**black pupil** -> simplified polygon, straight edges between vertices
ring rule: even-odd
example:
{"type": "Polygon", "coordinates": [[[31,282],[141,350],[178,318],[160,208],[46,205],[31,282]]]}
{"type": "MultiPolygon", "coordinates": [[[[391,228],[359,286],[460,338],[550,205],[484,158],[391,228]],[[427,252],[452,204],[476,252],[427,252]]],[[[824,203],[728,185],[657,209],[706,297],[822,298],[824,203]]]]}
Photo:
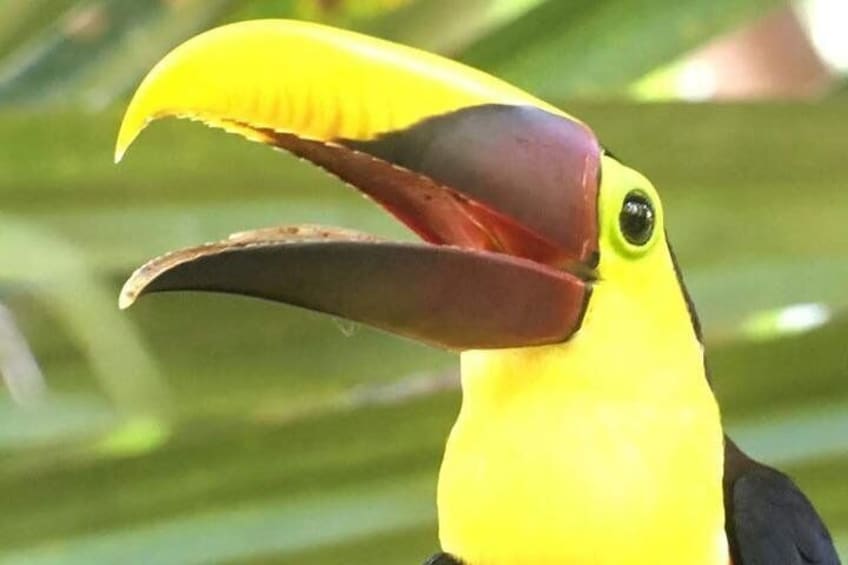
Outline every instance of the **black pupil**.
{"type": "Polygon", "coordinates": [[[653,208],[648,198],[639,192],[633,191],[626,196],[620,213],[619,220],[622,232],[627,240],[634,245],[643,245],[648,242],[652,234],[654,225],[655,217],[653,208]]]}

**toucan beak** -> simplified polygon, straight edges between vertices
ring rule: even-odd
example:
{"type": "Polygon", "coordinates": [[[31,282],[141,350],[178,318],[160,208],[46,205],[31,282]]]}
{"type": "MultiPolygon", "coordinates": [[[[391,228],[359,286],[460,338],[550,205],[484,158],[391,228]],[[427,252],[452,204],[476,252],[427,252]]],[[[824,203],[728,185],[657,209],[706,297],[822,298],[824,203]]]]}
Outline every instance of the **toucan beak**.
{"type": "Polygon", "coordinates": [[[141,267],[126,284],[120,299],[124,308],[144,293],[178,290],[206,290],[262,297],[336,315],[435,345],[453,349],[517,347],[565,341],[579,328],[590,292],[598,255],[597,195],[602,151],[593,133],[576,119],[490,76],[433,55],[348,32],[300,22],[267,20],[229,25],[195,37],[166,56],[145,79],[130,104],[119,132],[116,161],[150,120],[167,116],[188,117],[278,147],[315,163],[366,194],[418,234],[424,244],[397,243],[342,229],[296,226],[243,232],[225,241],[170,253],[141,267]]]}

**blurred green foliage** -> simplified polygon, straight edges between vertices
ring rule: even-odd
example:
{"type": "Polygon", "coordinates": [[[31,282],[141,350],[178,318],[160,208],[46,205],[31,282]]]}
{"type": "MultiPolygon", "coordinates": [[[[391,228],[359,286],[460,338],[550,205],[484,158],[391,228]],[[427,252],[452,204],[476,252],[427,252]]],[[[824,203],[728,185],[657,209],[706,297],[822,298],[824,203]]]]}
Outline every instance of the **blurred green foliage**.
{"type": "Polygon", "coordinates": [[[586,93],[606,100],[621,96],[632,82],[713,35],[761,14],[776,2],[518,0],[321,2],[287,1],[104,1],[6,0],[0,9],[0,155],[0,300],[13,311],[47,377],[48,393],[23,407],[0,395],[0,563],[195,563],[215,561],[315,563],[415,563],[436,549],[434,484],[442,447],[459,403],[453,355],[302,311],[241,298],[185,294],[148,298],[125,314],[116,310],[117,291],[129,272],[149,256],[247,228],[303,222],[348,226],[394,237],[411,236],[350,189],[295,159],[192,124],[174,121],[153,125],[120,168],[112,165],[111,154],[123,99],[151,64],[185,37],[216,23],[252,17],[280,16],[318,19],[452,54],[540,93],[591,124],[610,149],[653,179],[663,194],[672,239],[704,323],[713,378],[729,428],[744,447],[791,472],[818,505],[845,550],[848,543],[848,363],[846,310],[848,177],[844,162],[848,99],[837,95],[825,102],[716,105],[656,104],[572,99],[586,93]]]}

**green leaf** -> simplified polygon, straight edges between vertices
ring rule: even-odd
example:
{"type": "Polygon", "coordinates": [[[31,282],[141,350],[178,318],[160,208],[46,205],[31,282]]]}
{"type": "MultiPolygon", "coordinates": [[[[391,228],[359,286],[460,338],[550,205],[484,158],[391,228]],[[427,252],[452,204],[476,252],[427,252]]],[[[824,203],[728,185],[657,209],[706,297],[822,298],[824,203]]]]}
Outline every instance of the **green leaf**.
{"type": "Polygon", "coordinates": [[[624,93],[627,86],[645,74],[702,44],[712,37],[785,3],[780,0],[696,0],[688,2],[669,0],[617,0],[602,2],[587,0],[549,0],[500,29],[495,30],[468,48],[460,57],[463,61],[491,72],[546,99],[558,100],[566,96],[589,97],[624,93]]]}
{"type": "Polygon", "coordinates": [[[0,105],[36,106],[53,105],[62,107],[83,105],[88,108],[99,109],[129,92],[146,72],[169,50],[192,35],[209,26],[225,4],[225,0],[185,0],[176,4],[160,0],[93,0],[85,2],[77,2],[51,25],[47,26],[0,61],[0,105]]]}
{"type": "Polygon", "coordinates": [[[64,12],[76,2],[76,0],[5,0],[0,7],[4,16],[0,19],[0,61],[10,52],[47,27],[64,12]]]}
{"type": "Polygon", "coordinates": [[[208,551],[220,551],[219,559],[241,557],[272,551],[283,554],[419,526],[433,527],[435,475],[456,399],[440,395],[394,406],[372,406],[365,410],[343,411],[308,417],[282,425],[259,422],[246,423],[225,419],[186,426],[168,444],[139,458],[76,457],[56,467],[46,459],[26,461],[0,458],[0,489],[4,494],[4,511],[16,514],[16,520],[0,522],[0,562],[19,559],[114,561],[115,552],[124,552],[121,561],[149,561],[150,554],[159,554],[167,562],[210,561],[208,551]],[[220,540],[203,550],[202,540],[220,540]],[[38,472],[39,481],[28,479],[38,472]]]}
{"type": "Polygon", "coordinates": [[[58,237],[52,236],[46,228],[28,223],[4,213],[1,217],[4,228],[0,237],[0,264],[4,265],[2,276],[6,292],[31,294],[44,303],[88,358],[91,372],[98,378],[105,392],[119,407],[128,412],[153,416],[161,414],[167,396],[155,363],[142,344],[133,326],[115,310],[115,298],[90,271],[82,254],[73,245],[58,237]]]}
{"type": "Polygon", "coordinates": [[[364,20],[357,26],[358,31],[441,54],[454,55],[492,31],[507,25],[543,0],[467,0],[460,2],[449,0],[418,0],[380,17],[364,20]]]}

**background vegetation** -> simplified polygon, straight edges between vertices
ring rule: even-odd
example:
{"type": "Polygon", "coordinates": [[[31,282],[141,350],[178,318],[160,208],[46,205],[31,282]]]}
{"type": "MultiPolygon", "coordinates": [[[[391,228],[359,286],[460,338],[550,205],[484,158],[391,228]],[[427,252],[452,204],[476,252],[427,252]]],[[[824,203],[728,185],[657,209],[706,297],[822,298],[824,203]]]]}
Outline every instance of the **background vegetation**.
{"type": "Polygon", "coordinates": [[[294,159],[190,123],[157,123],[119,168],[110,159],[122,107],[143,73],[169,49],[191,35],[218,23],[268,16],[316,19],[439,51],[484,68],[560,104],[595,128],[608,147],[651,177],[663,193],[672,238],[704,323],[714,381],[731,434],[750,452],[789,471],[821,509],[844,554],[848,549],[848,338],[847,101],[842,80],[834,74],[815,100],[686,104],[678,101],[644,104],[644,98],[675,98],[673,75],[691,50],[783,8],[783,2],[764,0],[389,0],[351,1],[189,0],[5,0],[0,6],[0,313],[0,438],[0,563],[196,563],[213,561],[306,563],[417,563],[436,549],[434,489],[442,446],[459,404],[454,356],[372,331],[290,308],[233,297],[187,294],[150,298],[124,313],[116,310],[117,289],[132,270],[150,256],[247,228],[305,221],[347,226],[405,238],[405,231],[351,191],[294,159]]]}

